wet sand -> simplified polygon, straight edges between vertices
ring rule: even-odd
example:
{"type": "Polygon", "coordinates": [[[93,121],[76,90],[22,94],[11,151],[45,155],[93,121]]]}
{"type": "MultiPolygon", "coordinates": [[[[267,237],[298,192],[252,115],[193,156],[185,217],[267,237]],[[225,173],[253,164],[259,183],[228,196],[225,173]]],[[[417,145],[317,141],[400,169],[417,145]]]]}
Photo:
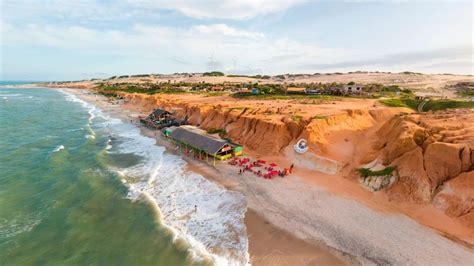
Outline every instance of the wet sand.
{"type": "Polygon", "coordinates": [[[303,240],[296,238],[287,231],[277,228],[249,208],[246,215],[246,224],[248,232],[249,243],[252,265],[259,266],[269,266],[280,265],[284,266],[301,265],[346,265],[350,263],[343,261],[338,257],[328,252],[327,248],[320,247],[303,240]]]}

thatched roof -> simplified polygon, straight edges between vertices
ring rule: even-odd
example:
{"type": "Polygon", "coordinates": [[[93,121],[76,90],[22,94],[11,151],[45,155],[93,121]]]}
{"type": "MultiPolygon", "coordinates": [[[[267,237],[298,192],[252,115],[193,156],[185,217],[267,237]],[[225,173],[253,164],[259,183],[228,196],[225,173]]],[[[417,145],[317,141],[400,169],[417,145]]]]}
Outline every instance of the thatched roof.
{"type": "Polygon", "coordinates": [[[224,146],[228,144],[225,140],[219,140],[209,136],[204,135],[182,127],[177,127],[179,128],[174,129],[170,136],[172,138],[186,144],[210,154],[214,154],[219,152],[224,146]]]}
{"type": "Polygon", "coordinates": [[[152,114],[157,117],[158,117],[164,114],[171,114],[167,111],[162,109],[155,109],[152,114]]]}

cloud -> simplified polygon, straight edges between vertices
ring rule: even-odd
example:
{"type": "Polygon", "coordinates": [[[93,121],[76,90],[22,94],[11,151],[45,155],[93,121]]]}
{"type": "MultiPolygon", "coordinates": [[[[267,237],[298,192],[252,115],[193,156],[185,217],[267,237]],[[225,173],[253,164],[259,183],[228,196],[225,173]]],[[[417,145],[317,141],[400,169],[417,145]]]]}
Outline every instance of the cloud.
{"type": "Polygon", "coordinates": [[[155,0],[143,0],[139,1],[133,0],[127,0],[130,4],[146,8],[165,9],[175,10],[187,16],[199,19],[222,19],[243,20],[252,18],[261,15],[283,11],[303,2],[303,0],[241,0],[237,1],[233,0],[209,0],[199,1],[195,0],[183,1],[155,0]]]}
{"type": "MultiPolygon", "coordinates": [[[[324,71],[351,71],[371,68],[375,70],[409,70],[447,72],[450,67],[460,73],[472,72],[472,56],[470,47],[455,47],[425,51],[406,52],[393,54],[365,55],[350,50],[322,48],[312,43],[305,43],[290,39],[278,37],[273,38],[260,33],[230,26],[226,24],[202,24],[186,27],[174,27],[140,24],[117,30],[112,29],[100,30],[89,27],[41,24],[12,25],[2,21],[1,25],[2,46],[9,46],[21,49],[39,49],[43,47],[56,48],[76,56],[88,56],[92,58],[99,56],[113,56],[118,63],[130,57],[136,62],[147,62],[139,64],[144,68],[127,70],[131,72],[139,71],[160,72],[197,72],[207,70],[220,70],[250,74],[261,73],[269,74],[324,71]]],[[[96,69],[99,71],[113,73],[113,69],[96,69]]],[[[91,61],[91,66],[98,63],[91,61]]]]}
{"type": "Polygon", "coordinates": [[[418,51],[402,52],[393,54],[383,55],[374,58],[370,58],[359,60],[354,60],[338,61],[329,63],[309,64],[301,66],[301,68],[326,69],[348,69],[370,67],[404,67],[417,66],[423,68],[446,66],[455,66],[459,67],[463,65],[466,68],[472,68],[472,47],[466,46],[456,46],[458,47],[453,47],[423,51],[418,51]],[[470,58],[471,60],[465,60],[470,58]]]}
{"type": "MultiPolygon", "coordinates": [[[[264,62],[265,58],[293,53],[297,51],[305,54],[307,59],[313,56],[321,56],[319,47],[299,43],[295,41],[282,38],[268,38],[263,33],[249,31],[222,24],[196,25],[185,28],[138,24],[119,30],[102,30],[81,26],[38,25],[34,24],[19,26],[3,23],[1,31],[3,37],[2,44],[31,50],[31,45],[39,47],[51,47],[69,51],[73,54],[92,55],[108,55],[133,57],[137,60],[155,60],[160,63],[161,59],[175,64],[175,69],[169,71],[179,71],[183,68],[195,71],[223,69],[233,68],[233,60],[237,59],[239,66],[251,66],[251,69],[263,69],[269,71],[273,69],[283,69],[292,65],[287,62],[264,62]]],[[[301,62],[295,59],[294,63],[301,62]]]]}
{"type": "MultiPolygon", "coordinates": [[[[122,64],[120,71],[176,72],[214,70],[234,71],[248,74],[257,73],[268,74],[344,70],[342,71],[358,70],[369,67],[378,70],[391,70],[397,68],[420,71],[429,69],[446,72],[455,68],[460,73],[472,72],[472,47],[451,48],[423,51],[388,53],[384,47],[379,53],[365,49],[361,51],[350,50],[351,46],[332,48],[320,47],[318,42],[311,38],[292,39],[285,36],[292,36],[287,29],[272,35],[272,29],[265,33],[246,26],[254,23],[232,21],[223,23],[222,19],[244,20],[267,14],[283,11],[298,4],[303,1],[270,1],[266,0],[222,1],[136,1],[118,0],[111,5],[109,1],[84,0],[78,1],[56,0],[48,0],[44,2],[28,0],[4,0],[0,28],[1,48],[8,46],[11,51],[15,50],[17,57],[27,52],[34,56],[41,53],[44,48],[54,48],[63,53],[61,58],[57,59],[60,65],[65,56],[85,61],[84,68],[91,66],[96,68],[90,73],[101,72],[115,72],[113,64],[122,64]],[[203,19],[198,21],[181,16],[163,10],[173,10],[194,18],[203,19]],[[104,65],[109,69],[101,69],[104,65]]],[[[2,67],[10,72],[8,65],[20,65],[11,54],[7,59],[2,59],[2,67]]],[[[85,73],[93,70],[83,69],[78,73],[85,73]]]]}
{"type": "Polygon", "coordinates": [[[83,23],[90,21],[106,21],[131,18],[156,17],[160,11],[175,11],[185,16],[197,19],[212,19],[245,20],[268,14],[284,11],[304,2],[304,0],[193,0],[169,1],[171,0],[117,0],[112,3],[108,1],[90,0],[70,1],[72,0],[46,0],[42,1],[30,0],[2,0],[2,8],[10,12],[3,12],[2,15],[9,19],[41,19],[45,18],[66,20],[79,19],[89,19],[83,23]]]}
{"type": "Polygon", "coordinates": [[[264,35],[263,33],[257,32],[252,32],[243,30],[239,30],[228,26],[225,24],[214,24],[210,25],[200,25],[192,26],[192,28],[191,29],[197,32],[205,34],[213,34],[229,36],[236,37],[243,37],[254,38],[254,39],[263,37],[264,35]]]}

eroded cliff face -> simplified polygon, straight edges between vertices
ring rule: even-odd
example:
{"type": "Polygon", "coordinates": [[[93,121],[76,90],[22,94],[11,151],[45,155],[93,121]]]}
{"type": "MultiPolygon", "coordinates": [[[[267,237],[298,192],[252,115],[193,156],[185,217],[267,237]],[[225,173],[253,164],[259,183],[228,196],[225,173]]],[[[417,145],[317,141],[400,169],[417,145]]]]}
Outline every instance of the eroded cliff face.
{"type": "Polygon", "coordinates": [[[332,139],[327,137],[332,133],[346,131],[348,136],[349,135],[364,131],[372,127],[378,122],[386,120],[395,115],[399,111],[383,108],[378,109],[367,110],[351,109],[344,110],[338,114],[331,115],[323,117],[317,116],[307,124],[302,133],[301,137],[309,140],[310,146],[315,152],[318,151],[325,153],[333,147],[332,139]]]}
{"type": "Polygon", "coordinates": [[[308,139],[310,143],[310,152],[318,152],[327,148],[329,144],[326,139],[326,135],[333,131],[344,130],[361,130],[372,126],[376,118],[388,116],[394,113],[385,111],[342,110],[336,114],[324,116],[293,117],[289,115],[280,113],[280,107],[275,109],[254,107],[235,107],[221,106],[217,100],[215,104],[196,104],[189,101],[170,100],[169,98],[156,95],[151,96],[139,94],[123,94],[129,99],[129,103],[142,106],[144,111],[148,112],[157,107],[175,111],[175,115],[182,119],[187,118],[191,125],[198,125],[205,130],[216,129],[225,129],[229,138],[236,142],[243,144],[247,148],[261,155],[276,155],[282,153],[285,148],[302,138],[308,139]]]}
{"type": "Polygon", "coordinates": [[[474,112],[470,110],[450,110],[450,111],[422,114],[401,115],[393,118],[383,125],[377,133],[377,138],[373,147],[376,152],[370,153],[365,160],[369,161],[376,158],[386,165],[396,166],[400,179],[386,191],[391,199],[398,201],[432,202],[449,216],[466,216],[468,220],[473,220],[471,213],[474,207],[474,112]]]}
{"type": "Polygon", "coordinates": [[[143,108],[142,112],[147,113],[158,107],[173,111],[180,118],[187,118],[190,123],[205,129],[225,129],[230,139],[244,145],[247,149],[264,156],[280,154],[300,167],[334,174],[343,169],[349,172],[364,164],[376,161],[383,165],[396,167],[398,178],[391,186],[383,190],[394,201],[401,202],[432,203],[448,215],[458,217],[467,223],[474,224],[474,186],[473,182],[474,164],[474,113],[470,110],[455,110],[435,113],[417,114],[401,113],[401,110],[386,108],[352,109],[341,109],[326,115],[309,114],[295,118],[294,113],[295,107],[284,109],[253,105],[244,105],[238,100],[231,104],[222,104],[219,98],[213,98],[205,103],[159,95],[125,94],[130,104],[143,108]],[[303,155],[296,155],[292,146],[302,137],[309,141],[309,152],[303,155]]]}

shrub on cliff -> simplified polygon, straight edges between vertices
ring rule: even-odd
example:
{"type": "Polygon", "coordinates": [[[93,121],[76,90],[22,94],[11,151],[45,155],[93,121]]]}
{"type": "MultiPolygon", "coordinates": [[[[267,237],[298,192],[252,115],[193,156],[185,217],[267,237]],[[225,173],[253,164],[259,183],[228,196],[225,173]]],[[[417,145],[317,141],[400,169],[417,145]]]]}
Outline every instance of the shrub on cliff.
{"type": "MultiPolygon", "coordinates": [[[[443,99],[438,100],[431,100],[427,102],[424,106],[423,111],[439,111],[449,109],[470,108],[474,108],[474,102],[455,100],[443,99]]],[[[410,98],[401,98],[399,99],[391,99],[381,100],[380,102],[387,106],[392,107],[407,107],[417,111],[419,104],[423,101],[410,98]]]]}
{"type": "Polygon", "coordinates": [[[212,134],[219,134],[220,137],[226,137],[227,135],[227,133],[225,129],[211,129],[207,131],[207,133],[212,134]]]}
{"type": "Polygon", "coordinates": [[[390,166],[389,166],[385,168],[385,169],[377,171],[373,171],[367,168],[362,168],[358,169],[359,174],[364,178],[366,178],[370,176],[386,176],[392,174],[392,173],[395,169],[394,167],[390,166]]]}
{"type": "Polygon", "coordinates": [[[428,102],[427,102],[424,107],[424,111],[436,111],[448,109],[467,108],[474,108],[474,102],[463,101],[451,100],[433,100],[428,102]]]}
{"type": "Polygon", "coordinates": [[[392,107],[407,107],[412,109],[416,111],[418,106],[421,102],[422,101],[418,100],[407,98],[404,98],[400,99],[391,99],[381,100],[380,102],[387,106],[392,107]]]}

